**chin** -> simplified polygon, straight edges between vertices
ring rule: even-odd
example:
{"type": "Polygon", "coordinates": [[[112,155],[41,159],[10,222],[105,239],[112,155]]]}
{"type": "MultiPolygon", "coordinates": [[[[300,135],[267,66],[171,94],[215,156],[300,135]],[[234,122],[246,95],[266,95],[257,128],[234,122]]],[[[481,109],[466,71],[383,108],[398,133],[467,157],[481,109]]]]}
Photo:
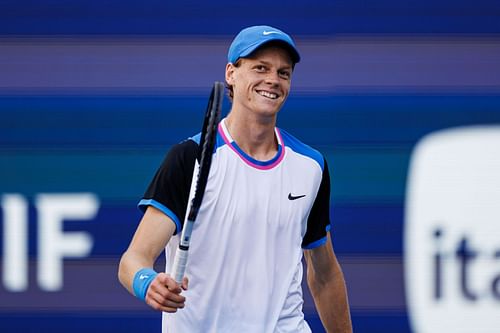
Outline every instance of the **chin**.
{"type": "Polygon", "coordinates": [[[267,109],[260,109],[258,112],[260,115],[268,117],[275,117],[278,113],[279,111],[280,110],[275,108],[271,109],[265,108],[267,109]]]}

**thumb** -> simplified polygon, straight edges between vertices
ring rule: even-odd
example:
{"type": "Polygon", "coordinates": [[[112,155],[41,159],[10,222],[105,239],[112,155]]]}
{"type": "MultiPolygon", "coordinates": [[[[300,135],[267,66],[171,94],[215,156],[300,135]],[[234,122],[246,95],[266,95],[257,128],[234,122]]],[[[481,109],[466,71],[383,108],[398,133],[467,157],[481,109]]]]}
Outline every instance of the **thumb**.
{"type": "Polygon", "coordinates": [[[177,283],[171,276],[167,275],[166,274],[166,279],[165,284],[169,291],[179,294],[182,290],[180,286],[177,283]]]}
{"type": "Polygon", "coordinates": [[[157,275],[157,279],[160,284],[161,282],[161,284],[166,286],[167,284],[168,278],[169,280],[169,275],[166,275],[168,274],[162,272],[157,275]]]}
{"type": "Polygon", "coordinates": [[[188,287],[189,281],[187,277],[184,277],[182,282],[181,286],[183,290],[188,290],[188,287]]]}

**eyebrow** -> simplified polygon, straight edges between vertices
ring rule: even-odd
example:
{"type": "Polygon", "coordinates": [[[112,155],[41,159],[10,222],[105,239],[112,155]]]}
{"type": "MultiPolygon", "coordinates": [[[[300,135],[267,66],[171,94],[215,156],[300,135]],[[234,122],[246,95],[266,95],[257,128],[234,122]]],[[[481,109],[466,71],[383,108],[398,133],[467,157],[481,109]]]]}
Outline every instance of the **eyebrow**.
{"type": "MultiPolygon", "coordinates": [[[[273,65],[269,62],[264,60],[255,59],[258,63],[263,64],[268,66],[272,66],[273,65]]],[[[290,69],[290,70],[294,68],[292,67],[294,66],[286,64],[288,65],[281,66],[283,67],[278,68],[279,70],[290,69]]]]}

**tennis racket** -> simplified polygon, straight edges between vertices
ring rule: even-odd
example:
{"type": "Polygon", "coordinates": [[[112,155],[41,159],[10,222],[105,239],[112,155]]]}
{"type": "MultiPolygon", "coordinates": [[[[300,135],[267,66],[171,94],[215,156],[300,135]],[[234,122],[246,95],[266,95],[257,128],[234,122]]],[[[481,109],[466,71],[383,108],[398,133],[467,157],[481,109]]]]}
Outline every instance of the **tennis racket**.
{"type": "Polygon", "coordinates": [[[217,128],[221,112],[224,93],[224,84],[220,82],[215,82],[213,86],[205,115],[198,150],[197,158],[193,175],[193,180],[196,176],[196,184],[194,188],[192,187],[189,195],[187,211],[178,248],[175,255],[172,272],[172,276],[178,284],[181,284],[184,276],[187,262],[191,235],[203,198],[208,179],[217,133],[217,128]]]}

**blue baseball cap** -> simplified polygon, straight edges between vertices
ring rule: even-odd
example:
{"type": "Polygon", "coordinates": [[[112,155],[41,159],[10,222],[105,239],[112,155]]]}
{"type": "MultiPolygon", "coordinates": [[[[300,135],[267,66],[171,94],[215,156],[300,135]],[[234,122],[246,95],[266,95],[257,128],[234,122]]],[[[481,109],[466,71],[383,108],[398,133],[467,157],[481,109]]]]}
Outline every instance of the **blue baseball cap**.
{"type": "Polygon", "coordinates": [[[300,56],[295,44],[290,36],[279,29],[269,26],[261,25],[263,26],[254,26],[243,29],[234,39],[228,51],[228,62],[235,63],[238,59],[247,57],[258,48],[267,43],[274,41],[282,42],[288,49],[292,59],[293,63],[298,63],[300,60],[300,56]]]}

